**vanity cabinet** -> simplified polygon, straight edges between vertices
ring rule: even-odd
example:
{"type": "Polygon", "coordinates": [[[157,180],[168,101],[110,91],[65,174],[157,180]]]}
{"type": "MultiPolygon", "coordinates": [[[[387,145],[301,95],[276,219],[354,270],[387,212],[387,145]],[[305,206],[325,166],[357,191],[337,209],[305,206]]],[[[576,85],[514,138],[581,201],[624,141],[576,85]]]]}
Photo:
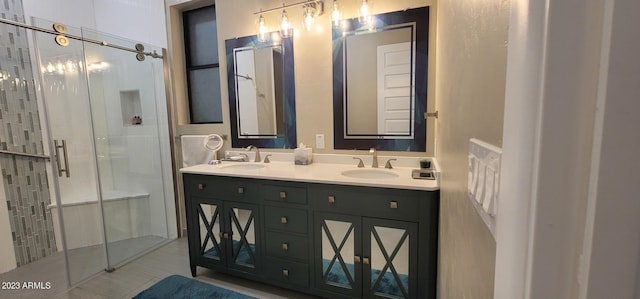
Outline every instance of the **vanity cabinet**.
{"type": "Polygon", "coordinates": [[[258,276],[262,270],[262,259],[260,258],[262,247],[261,233],[260,229],[261,219],[260,207],[257,203],[258,185],[250,180],[234,179],[224,179],[205,176],[185,176],[185,190],[187,222],[189,243],[190,264],[192,275],[196,276],[196,266],[201,266],[225,272],[232,272],[246,276],[258,276]]]}
{"type": "Polygon", "coordinates": [[[195,277],[196,265],[328,298],[435,298],[438,227],[439,192],[284,181],[184,174],[191,270],[195,277]]]}

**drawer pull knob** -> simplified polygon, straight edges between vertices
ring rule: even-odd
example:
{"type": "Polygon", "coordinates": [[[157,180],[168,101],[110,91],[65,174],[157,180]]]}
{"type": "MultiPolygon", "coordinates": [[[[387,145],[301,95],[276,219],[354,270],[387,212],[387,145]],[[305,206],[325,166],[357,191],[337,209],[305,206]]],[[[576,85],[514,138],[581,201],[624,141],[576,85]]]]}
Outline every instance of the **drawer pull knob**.
{"type": "Polygon", "coordinates": [[[369,258],[365,257],[363,257],[362,262],[363,260],[363,264],[368,265],[369,263],[369,258]]]}
{"type": "Polygon", "coordinates": [[[356,264],[361,262],[361,260],[360,256],[356,255],[354,257],[354,263],[356,263],[356,264]]]}
{"type": "Polygon", "coordinates": [[[229,234],[227,233],[219,232],[219,237],[222,238],[227,239],[229,236],[229,234]]]}
{"type": "Polygon", "coordinates": [[[284,269],[282,270],[282,274],[284,277],[288,277],[289,275],[289,271],[288,269],[284,269]]]}
{"type": "Polygon", "coordinates": [[[283,224],[287,224],[288,222],[288,220],[286,216],[282,216],[281,219],[281,223],[283,224]]]}
{"type": "Polygon", "coordinates": [[[239,187],[238,190],[238,194],[244,194],[245,192],[245,191],[244,187],[239,187]]]}
{"type": "Polygon", "coordinates": [[[199,183],[198,185],[198,189],[201,190],[205,189],[206,188],[206,184],[199,183]]]}
{"type": "Polygon", "coordinates": [[[392,209],[396,209],[398,208],[398,204],[397,201],[391,201],[390,204],[390,208],[392,209]]]}
{"type": "Polygon", "coordinates": [[[286,243],[282,243],[282,250],[284,251],[288,251],[288,243],[284,242],[286,243]]]}
{"type": "Polygon", "coordinates": [[[285,191],[281,191],[279,194],[280,198],[284,200],[285,198],[286,200],[286,193],[285,191]]]}
{"type": "Polygon", "coordinates": [[[328,201],[330,204],[334,204],[335,202],[335,196],[332,195],[328,197],[328,201]]]}

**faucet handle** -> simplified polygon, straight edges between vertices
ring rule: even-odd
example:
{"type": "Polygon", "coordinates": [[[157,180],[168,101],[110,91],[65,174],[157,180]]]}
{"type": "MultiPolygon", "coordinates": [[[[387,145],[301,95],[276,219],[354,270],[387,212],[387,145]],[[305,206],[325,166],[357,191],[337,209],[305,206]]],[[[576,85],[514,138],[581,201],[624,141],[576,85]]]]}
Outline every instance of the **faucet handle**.
{"type": "Polygon", "coordinates": [[[267,154],[264,159],[263,162],[264,163],[270,163],[270,161],[269,157],[273,155],[271,154],[267,154]]]}
{"type": "Polygon", "coordinates": [[[392,159],[388,159],[385,165],[385,168],[390,169],[392,169],[393,168],[391,162],[391,161],[395,161],[398,160],[394,158],[392,159]]]}
{"type": "Polygon", "coordinates": [[[355,159],[359,160],[359,162],[357,166],[359,168],[363,168],[364,166],[363,160],[362,159],[357,157],[353,157],[353,159],[355,159]]]}

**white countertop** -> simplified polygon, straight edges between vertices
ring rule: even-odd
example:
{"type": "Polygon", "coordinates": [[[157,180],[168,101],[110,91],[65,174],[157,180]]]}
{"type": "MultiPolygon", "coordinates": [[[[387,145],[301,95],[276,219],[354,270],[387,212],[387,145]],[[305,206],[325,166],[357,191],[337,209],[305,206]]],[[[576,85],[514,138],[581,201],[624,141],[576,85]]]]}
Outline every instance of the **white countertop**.
{"type": "MultiPolygon", "coordinates": [[[[253,162],[226,162],[216,165],[201,164],[180,169],[182,173],[235,177],[318,183],[376,187],[430,191],[439,190],[438,180],[412,179],[411,174],[413,169],[418,169],[417,164],[410,163],[404,158],[398,157],[397,164],[401,166],[390,169],[384,169],[387,157],[379,157],[380,168],[375,169],[379,171],[396,173],[398,177],[380,179],[356,178],[342,175],[343,171],[363,169],[372,169],[370,163],[372,157],[361,156],[366,164],[365,168],[358,168],[352,156],[331,159],[326,157],[313,157],[323,162],[306,165],[296,165],[291,161],[275,153],[271,163],[253,162]],[[239,169],[232,166],[240,164],[257,164],[264,165],[264,168],[250,169],[239,169]],[[416,167],[407,167],[407,165],[416,165],[416,167]]],[[[415,161],[415,158],[408,158],[415,161]]]]}

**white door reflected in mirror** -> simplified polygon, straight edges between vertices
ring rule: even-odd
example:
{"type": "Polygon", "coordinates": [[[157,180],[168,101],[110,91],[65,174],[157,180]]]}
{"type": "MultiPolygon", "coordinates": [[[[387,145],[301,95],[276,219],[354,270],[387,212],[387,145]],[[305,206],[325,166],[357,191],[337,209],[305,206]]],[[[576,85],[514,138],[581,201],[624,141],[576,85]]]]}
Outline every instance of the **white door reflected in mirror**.
{"type": "Polygon", "coordinates": [[[345,135],[351,138],[378,136],[383,139],[386,135],[395,138],[413,138],[414,89],[414,63],[415,43],[413,38],[411,25],[404,24],[400,27],[386,28],[381,28],[377,31],[353,34],[345,37],[345,67],[348,71],[346,75],[345,106],[347,125],[345,135]]]}

